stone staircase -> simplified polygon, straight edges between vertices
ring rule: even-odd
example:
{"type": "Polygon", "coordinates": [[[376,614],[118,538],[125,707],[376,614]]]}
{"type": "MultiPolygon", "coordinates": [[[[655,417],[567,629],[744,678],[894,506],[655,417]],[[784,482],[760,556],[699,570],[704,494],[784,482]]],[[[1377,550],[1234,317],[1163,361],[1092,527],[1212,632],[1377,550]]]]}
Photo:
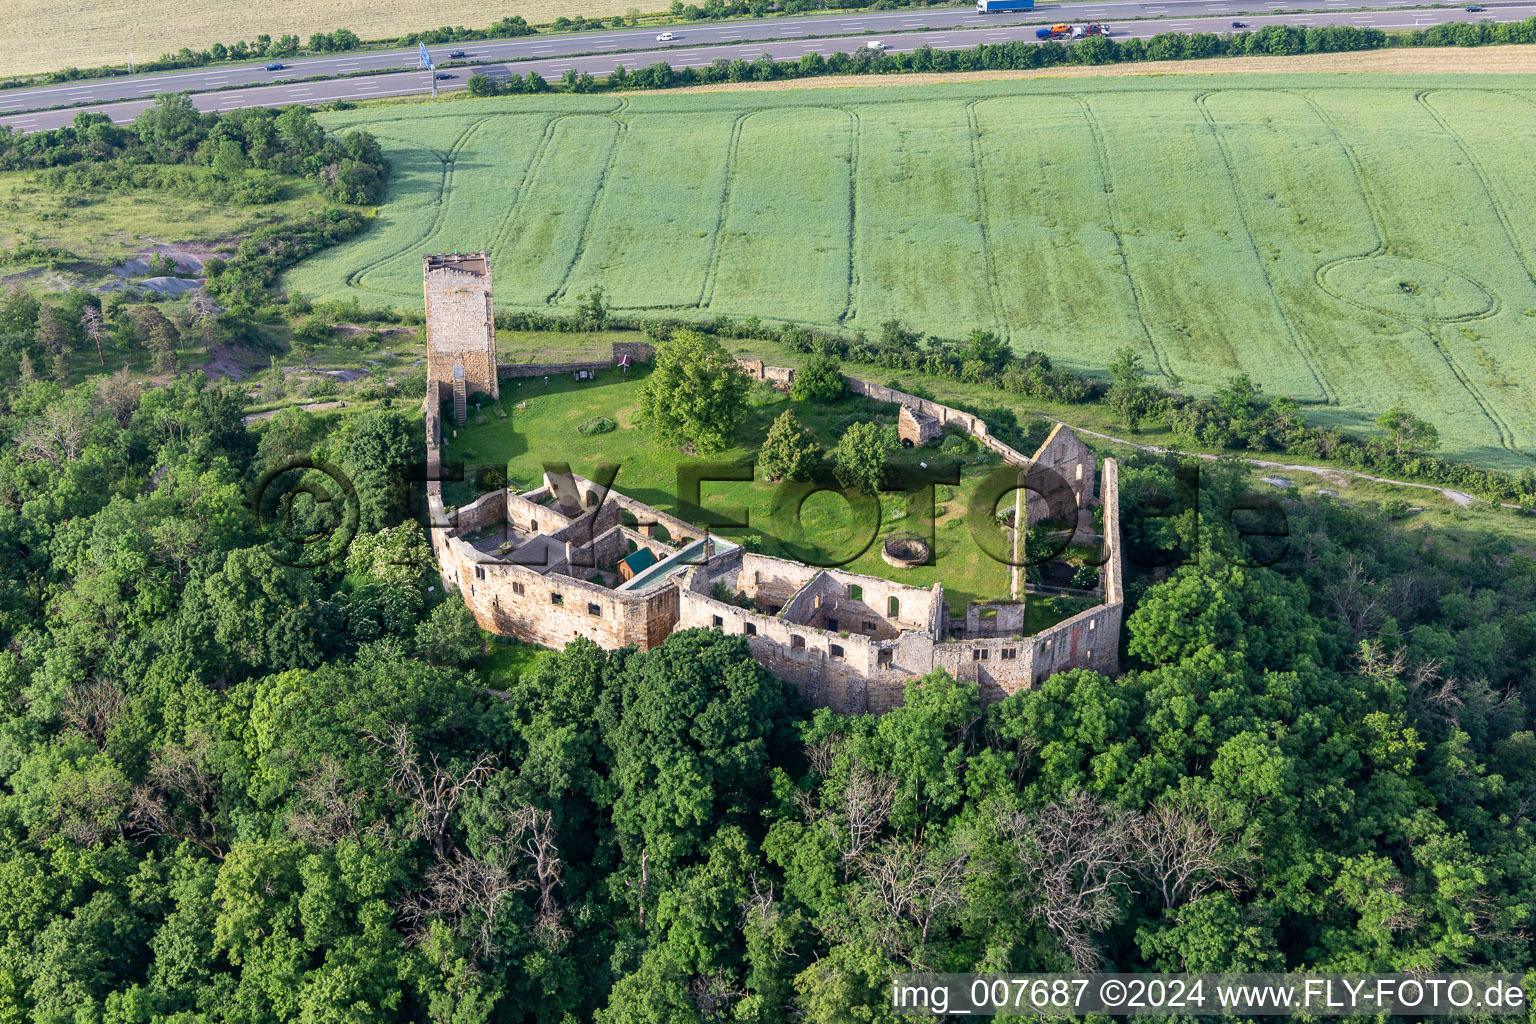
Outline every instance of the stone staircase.
{"type": "Polygon", "coordinates": [[[461,377],[456,377],[453,381],[453,402],[454,416],[456,424],[461,426],[465,424],[467,419],[467,388],[466,381],[461,377]]]}

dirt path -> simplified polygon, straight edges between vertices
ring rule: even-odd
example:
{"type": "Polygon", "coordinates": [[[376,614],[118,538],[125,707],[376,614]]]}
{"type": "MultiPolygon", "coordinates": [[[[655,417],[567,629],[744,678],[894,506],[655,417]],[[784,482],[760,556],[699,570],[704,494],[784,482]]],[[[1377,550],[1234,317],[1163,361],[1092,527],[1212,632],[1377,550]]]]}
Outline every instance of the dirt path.
{"type": "MultiPolygon", "coordinates": [[[[316,411],[342,407],[346,405],[344,401],[336,400],[302,404],[297,407],[307,411],[316,411]]],[[[276,415],[281,409],[274,409],[247,415],[243,419],[244,424],[249,425],[269,419],[276,415]]]]}
{"type": "MultiPolygon", "coordinates": [[[[1460,507],[1469,507],[1476,498],[1472,495],[1458,490],[1422,483],[1383,478],[1355,471],[1319,466],[1286,463],[1268,460],[1241,458],[1242,462],[1261,468],[1310,473],[1324,478],[1345,477],[1392,485],[1436,491],[1460,507]]],[[[1102,439],[1155,454],[1174,454],[1194,457],[1215,462],[1224,456],[1202,453],[1188,452],[1141,443],[1117,437],[1068,423],[1042,413],[1036,413],[1042,418],[1055,423],[1062,423],[1077,433],[1102,439]]],[[[1519,507],[1505,502],[1504,507],[1512,508],[1519,507]]]]}

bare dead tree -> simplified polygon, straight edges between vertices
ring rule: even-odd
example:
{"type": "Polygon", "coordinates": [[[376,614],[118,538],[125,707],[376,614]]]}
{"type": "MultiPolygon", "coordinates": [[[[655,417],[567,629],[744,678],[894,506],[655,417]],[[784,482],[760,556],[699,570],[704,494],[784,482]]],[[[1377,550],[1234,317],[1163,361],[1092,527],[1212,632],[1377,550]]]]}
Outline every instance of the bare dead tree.
{"type": "Polygon", "coordinates": [[[60,714],[65,727],[76,729],[101,748],[110,729],[121,717],[126,701],[122,691],[113,681],[90,679],[75,686],[67,693],[62,703],[60,714]]]}
{"type": "Polygon", "coordinates": [[[412,827],[406,838],[427,838],[439,860],[446,857],[452,845],[448,830],[449,819],[465,796],[481,787],[489,779],[494,758],[488,754],[480,755],[467,770],[456,775],[440,765],[435,753],[425,765],[419,758],[408,725],[395,722],[386,728],[383,736],[366,733],[369,740],[386,753],[391,763],[390,788],[413,804],[412,827]]]}
{"type": "Polygon", "coordinates": [[[562,945],[569,935],[561,920],[562,912],[556,897],[561,881],[563,866],[555,839],[555,830],[552,812],[524,805],[514,812],[511,843],[532,869],[533,885],[537,893],[534,930],[551,949],[562,945]]]}
{"type": "Polygon", "coordinates": [[[896,840],[872,849],[860,862],[861,881],[878,912],[872,917],[878,941],[890,953],[918,968],[926,967],[920,952],[933,927],[964,904],[964,884],[967,855],[959,850],[934,848],[916,840],[896,840]]]}
{"type": "Polygon", "coordinates": [[[1161,800],[1143,815],[1128,816],[1129,835],[1136,852],[1136,873],[1158,895],[1164,907],[1171,908],[1196,900],[1217,889],[1234,890],[1252,881],[1250,871],[1255,852],[1252,837],[1219,827],[1208,809],[1191,798],[1176,796],[1161,800]]]}
{"type": "Polygon", "coordinates": [[[126,428],[131,420],[133,412],[137,409],[143,390],[142,384],[130,377],[126,363],[117,373],[103,381],[100,389],[102,398],[119,426],[126,428]]]}
{"type": "Polygon", "coordinates": [[[210,297],[205,289],[200,289],[191,295],[188,302],[188,312],[193,324],[203,331],[205,350],[212,348],[213,332],[220,310],[210,297]]]}
{"type": "Polygon", "coordinates": [[[453,850],[447,858],[439,860],[426,873],[424,886],[407,897],[397,908],[399,918],[412,942],[422,941],[433,920],[443,920],[459,935],[469,940],[477,956],[482,959],[493,958],[500,948],[494,937],[501,905],[506,896],[532,884],[524,880],[519,880],[501,858],[476,859],[453,850]]]}
{"type": "Polygon", "coordinates": [[[326,754],[312,772],[300,781],[297,787],[302,807],[287,820],[286,828],[291,837],[320,845],[331,846],[345,839],[356,839],[369,834],[375,835],[387,842],[392,838],[387,823],[379,820],[364,826],[358,818],[355,800],[350,790],[344,768],[338,761],[326,754]]]}
{"type": "Polygon", "coordinates": [[[804,751],[808,762],[813,770],[820,776],[824,778],[830,775],[838,754],[846,744],[845,738],[840,736],[830,736],[805,745],[804,751]]]}
{"type": "Polygon", "coordinates": [[[639,897],[639,923],[642,930],[645,926],[645,902],[649,888],[648,859],[648,851],[642,851],[640,865],[640,877],[638,881],[630,880],[624,880],[625,887],[637,892],[639,897]]]}
{"type": "Polygon", "coordinates": [[[139,835],[176,838],[192,842],[221,860],[226,854],[217,824],[216,805],[220,786],[218,777],[209,764],[209,741],[206,733],[188,736],[186,744],[163,747],[153,755],[145,784],[134,787],[131,795],[128,822],[139,835]]]}
{"type": "Polygon", "coordinates": [[[99,307],[92,305],[85,305],[81,313],[81,321],[84,332],[87,338],[94,342],[97,348],[100,365],[105,366],[104,354],[102,344],[102,338],[108,333],[102,313],[99,307]]]}
{"type": "Polygon", "coordinates": [[[848,776],[842,792],[842,809],[849,834],[842,855],[845,864],[860,856],[885,825],[893,808],[897,787],[895,778],[887,772],[869,769],[856,759],[850,765],[848,776]]]}
{"type": "Polygon", "coordinates": [[[1348,628],[1355,643],[1367,635],[1373,635],[1380,626],[1384,614],[1380,589],[1367,575],[1364,564],[1352,554],[1347,560],[1345,573],[1325,589],[1325,594],[1334,607],[1340,619],[1348,628]]]}
{"type": "Polygon", "coordinates": [[[688,991],[701,1019],[710,1024],[723,1024],[734,1019],[732,1008],[749,994],[746,988],[734,979],[728,971],[718,970],[706,975],[697,975],[690,979],[688,991]]]}
{"type": "Polygon", "coordinates": [[[46,462],[55,466],[78,458],[83,450],[90,423],[90,411],[79,402],[65,401],[52,403],[41,414],[26,421],[16,435],[15,442],[17,455],[23,462],[46,462]]]}
{"type": "Polygon", "coordinates": [[[1134,856],[1126,815],[1079,791],[1036,812],[1009,812],[999,823],[1000,834],[1012,847],[1019,868],[1013,882],[1015,898],[1033,905],[1050,931],[1058,938],[1078,971],[1092,971],[1103,959],[1092,934],[1108,927],[1116,919],[1122,899],[1133,891],[1130,885],[1134,856]]]}

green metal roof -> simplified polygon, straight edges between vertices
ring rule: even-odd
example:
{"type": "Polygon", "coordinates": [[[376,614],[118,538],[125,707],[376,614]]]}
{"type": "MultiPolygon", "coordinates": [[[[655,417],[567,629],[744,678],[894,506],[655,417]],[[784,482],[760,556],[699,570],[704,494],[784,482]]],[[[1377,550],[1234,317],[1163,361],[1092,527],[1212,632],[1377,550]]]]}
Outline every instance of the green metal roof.
{"type": "Polygon", "coordinates": [[[656,563],[656,558],[650,549],[641,547],[621,560],[622,564],[626,565],[632,573],[637,574],[656,563]]]}

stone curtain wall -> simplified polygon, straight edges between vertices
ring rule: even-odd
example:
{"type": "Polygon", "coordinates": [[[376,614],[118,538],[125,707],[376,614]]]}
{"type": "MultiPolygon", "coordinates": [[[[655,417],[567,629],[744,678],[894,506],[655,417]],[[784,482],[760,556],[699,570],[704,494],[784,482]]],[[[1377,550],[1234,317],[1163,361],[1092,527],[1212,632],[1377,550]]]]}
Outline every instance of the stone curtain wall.
{"type": "Polygon", "coordinates": [[[498,364],[497,373],[503,379],[516,379],[572,373],[583,370],[595,372],[617,366],[623,356],[629,356],[631,364],[648,362],[654,353],[653,345],[645,342],[614,342],[611,346],[611,354],[609,360],[600,360],[558,363],[532,363],[498,364]]]}
{"type": "MultiPolygon", "coordinates": [[[[845,377],[851,392],[878,402],[896,404],[937,421],[940,426],[953,425],[971,435],[1010,464],[1022,467],[1039,466],[1055,471],[1072,487],[1081,508],[1094,503],[1094,476],[1095,458],[1078,437],[1060,423],[1032,458],[1024,455],[991,434],[985,421],[975,415],[859,378],[845,377]]],[[[761,360],[738,357],[738,363],[756,380],[767,381],[788,390],[795,372],[792,368],[766,366],[761,360]]],[[[1046,517],[1046,512],[1037,502],[1028,515],[1030,523],[1046,517]]]]}

